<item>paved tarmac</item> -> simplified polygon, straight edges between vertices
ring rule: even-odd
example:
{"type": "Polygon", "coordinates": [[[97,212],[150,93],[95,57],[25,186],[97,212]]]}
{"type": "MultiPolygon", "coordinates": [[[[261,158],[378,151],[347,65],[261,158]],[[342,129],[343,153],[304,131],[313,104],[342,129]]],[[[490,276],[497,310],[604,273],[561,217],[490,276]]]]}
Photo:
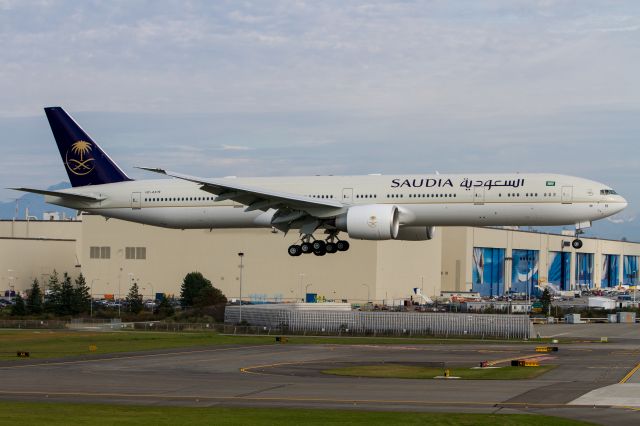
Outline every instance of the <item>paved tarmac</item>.
{"type": "Polygon", "coordinates": [[[543,354],[535,353],[535,344],[521,343],[394,345],[299,345],[281,344],[254,346],[232,346],[114,355],[81,360],[77,359],[6,361],[0,363],[0,399],[9,400],[92,402],[161,405],[337,408],[379,410],[469,412],[534,412],[568,417],[606,424],[639,424],[640,412],[625,401],[600,400],[597,395],[581,402],[580,398],[599,388],[618,384],[640,363],[640,348],[636,343],[623,341],[608,343],[581,343],[560,345],[560,351],[543,354]],[[321,371],[332,367],[387,362],[426,365],[444,362],[447,366],[474,365],[482,361],[492,361],[498,366],[507,365],[512,358],[540,356],[541,363],[556,364],[557,368],[535,379],[504,381],[381,379],[328,376],[321,371]]]}

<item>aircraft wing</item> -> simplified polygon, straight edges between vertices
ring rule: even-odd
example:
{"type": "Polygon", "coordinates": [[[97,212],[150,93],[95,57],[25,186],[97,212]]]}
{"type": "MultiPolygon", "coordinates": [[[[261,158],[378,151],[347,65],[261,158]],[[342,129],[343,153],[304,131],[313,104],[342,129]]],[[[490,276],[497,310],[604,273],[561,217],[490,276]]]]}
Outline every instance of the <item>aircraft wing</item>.
{"type": "Polygon", "coordinates": [[[71,201],[92,202],[101,201],[105,199],[104,197],[97,197],[89,195],[69,193],[67,192],[44,190],[29,188],[24,188],[7,188],[10,189],[25,192],[35,193],[36,194],[52,196],[62,198],[71,201]]]}
{"type": "Polygon", "coordinates": [[[340,201],[329,199],[320,199],[284,192],[238,184],[228,179],[214,179],[202,178],[169,171],[163,169],[139,167],[141,169],[193,182],[202,185],[201,189],[217,196],[215,201],[232,200],[247,206],[246,211],[262,210],[266,211],[271,208],[303,211],[312,216],[316,215],[321,211],[336,211],[345,207],[340,201]]]}

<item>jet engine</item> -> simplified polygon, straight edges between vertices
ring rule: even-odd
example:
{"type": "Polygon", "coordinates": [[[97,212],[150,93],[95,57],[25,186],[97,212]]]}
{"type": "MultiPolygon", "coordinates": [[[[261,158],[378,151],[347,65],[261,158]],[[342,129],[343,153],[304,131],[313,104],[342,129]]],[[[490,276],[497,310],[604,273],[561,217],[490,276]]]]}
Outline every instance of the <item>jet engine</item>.
{"type": "Polygon", "coordinates": [[[346,214],[336,218],[336,226],[339,230],[346,231],[350,238],[366,240],[387,240],[396,238],[400,228],[398,207],[394,205],[387,205],[374,204],[350,207],[346,214]]]}
{"type": "Polygon", "coordinates": [[[397,240],[412,241],[420,241],[429,240],[434,238],[435,232],[435,226],[401,226],[399,230],[398,234],[395,239],[397,240]]]}

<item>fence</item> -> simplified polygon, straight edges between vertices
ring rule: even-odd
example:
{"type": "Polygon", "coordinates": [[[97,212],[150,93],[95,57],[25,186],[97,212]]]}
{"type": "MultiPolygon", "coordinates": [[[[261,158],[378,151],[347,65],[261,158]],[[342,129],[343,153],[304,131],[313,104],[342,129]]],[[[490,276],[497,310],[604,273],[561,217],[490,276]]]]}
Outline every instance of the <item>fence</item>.
{"type": "MultiPolygon", "coordinates": [[[[253,326],[261,326],[270,329],[280,329],[284,333],[301,334],[392,335],[422,335],[451,337],[456,336],[469,336],[487,338],[523,339],[533,337],[535,333],[527,315],[503,315],[448,313],[386,312],[371,312],[351,311],[347,312],[331,311],[299,311],[291,309],[267,309],[260,306],[243,306],[242,311],[242,320],[253,326]]],[[[225,312],[225,324],[239,323],[240,315],[239,306],[228,306],[225,312]]]]}
{"type": "Polygon", "coordinates": [[[54,320],[0,320],[0,328],[21,329],[63,329],[67,327],[68,322],[64,321],[54,320]]]}

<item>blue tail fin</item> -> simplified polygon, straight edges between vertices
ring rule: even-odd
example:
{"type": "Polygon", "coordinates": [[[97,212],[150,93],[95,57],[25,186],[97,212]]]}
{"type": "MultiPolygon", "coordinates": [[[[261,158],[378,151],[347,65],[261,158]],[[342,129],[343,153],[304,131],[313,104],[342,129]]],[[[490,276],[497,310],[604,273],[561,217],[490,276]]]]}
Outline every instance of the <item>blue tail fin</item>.
{"type": "Polygon", "coordinates": [[[61,107],[47,107],[45,111],[71,184],[74,187],[120,182],[131,180],[87,134],[80,127],[61,107]]]}

